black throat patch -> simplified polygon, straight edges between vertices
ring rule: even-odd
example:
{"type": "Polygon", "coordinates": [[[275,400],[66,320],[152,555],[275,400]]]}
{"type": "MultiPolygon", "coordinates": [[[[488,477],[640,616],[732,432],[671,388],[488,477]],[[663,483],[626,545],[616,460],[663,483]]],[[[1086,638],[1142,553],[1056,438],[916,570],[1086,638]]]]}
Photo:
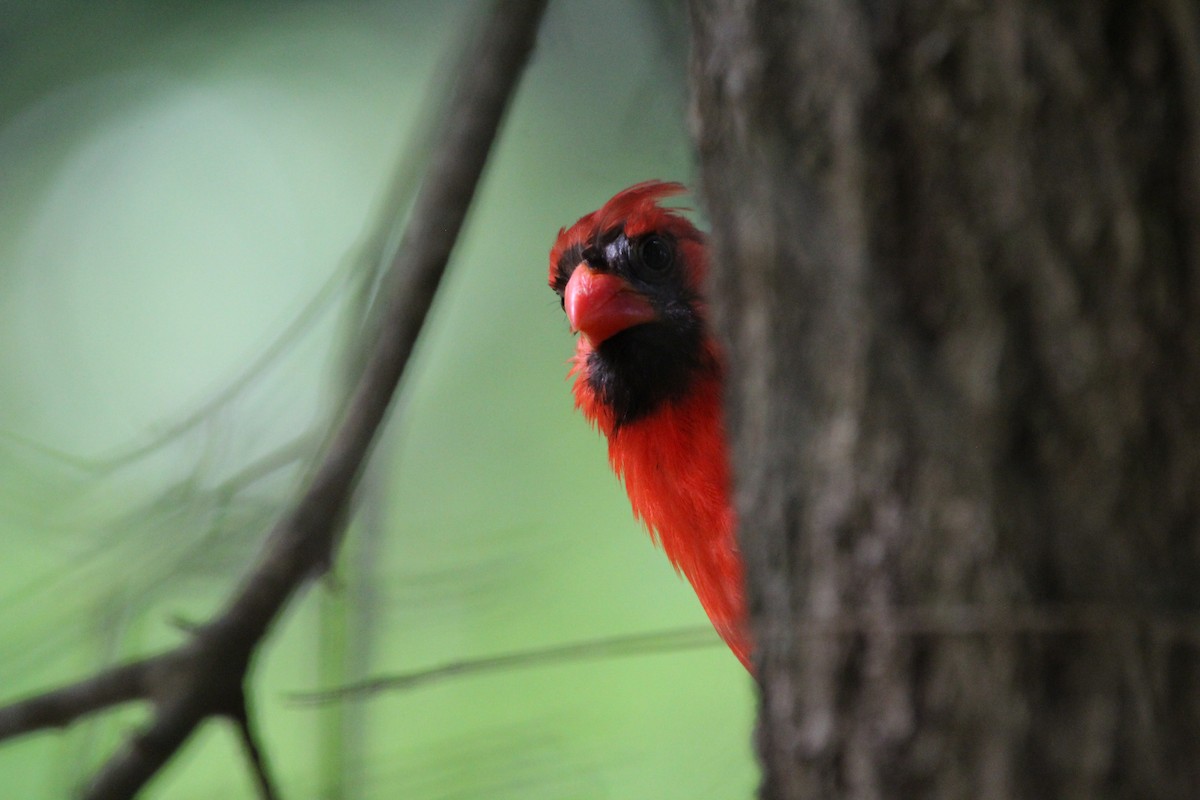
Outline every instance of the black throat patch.
{"type": "Polygon", "coordinates": [[[692,324],[681,324],[677,321],[644,324],[623,331],[602,342],[589,356],[587,364],[587,382],[597,396],[613,412],[614,430],[649,416],[665,405],[680,400],[703,376],[714,374],[717,366],[702,344],[703,331],[698,320],[691,320],[692,324]]]}

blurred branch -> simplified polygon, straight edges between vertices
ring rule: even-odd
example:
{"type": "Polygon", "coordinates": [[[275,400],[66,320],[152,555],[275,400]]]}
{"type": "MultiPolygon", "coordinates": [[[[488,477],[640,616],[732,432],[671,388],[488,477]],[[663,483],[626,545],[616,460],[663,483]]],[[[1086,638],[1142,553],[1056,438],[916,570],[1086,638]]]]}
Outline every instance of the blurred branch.
{"type": "Polygon", "coordinates": [[[261,800],[279,800],[280,796],[269,774],[265,759],[251,723],[246,702],[243,696],[239,708],[240,713],[233,714],[232,720],[237,730],[248,760],[252,769],[261,800]]]}
{"type": "MultiPolygon", "coordinates": [[[[1006,608],[968,606],[890,609],[887,614],[843,613],[804,621],[797,630],[787,630],[785,635],[808,639],[880,633],[904,637],[933,636],[951,638],[1004,635],[1021,636],[1076,634],[1102,635],[1134,631],[1143,632],[1161,641],[1200,648],[1200,618],[1193,614],[1168,615],[1100,605],[1006,608]]],[[[313,706],[346,700],[360,700],[385,691],[406,690],[442,680],[518,668],[526,668],[603,658],[645,655],[721,646],[710,626],[600,639],[453,662],[426,669],[371,678],[327,690],[292,693],[289,698],[298,705],[313,706]]]]}
{"type": "Polygon", "coordinates": [[[146,698],[148,694],[148,675],[165,656],[158,656],[153,658],[121,665],[97,674],[84,680],[0,708],[0,740],[51,727],[66,727],[81,717],[112,706],[146,698]]]}
{"type": "Polygon", "coordinates": [[[722,646],[710,625],[643,634],[627,635],[554,646],[474,659],[461,660],[422,670],[372,678],[323,691],[291,694],[291,699],[299,705],[320,705],[336,701],[362,699],[388,690],[404,690],[445,679],[500,671],[505,669],[543,666],[594,659],[662,653],[722,646]]]}
{"type": "Polygon", "coordinates": [[[346,284],[351,282],[357,273],[358,259],[352,257],[337,269],[280,332],[245,368],[217,393],[186,415],[154,431],[149,439],[114,454],[96,457],[79,456],[45,444],[15,432],[0,429],[0,443],[25,450],[82,472],[106,476],[140,460],[212,420],[215,414],[235,401],[264,374],[267,369],[300,340],[300,334],[311,326],[346,284]]]}
{"type": "MultiPolygon", "coordinates": [[[[223,610],[176,649],[108,671],[96,677],[0,709],[0,719],[33,720],[0,730],[0,738],[72,721],[96,710],[138,699],[151,701],[154,712],[150,723],[127,742],[98,773],[84,795],[91,800],[132,797],[171,758],[203,720],[216,716],[247,720],[244,687],[256,650],[294,594],[310,579],[324,572],[331,562],[357,480],[405,368],[464,219],[516,81],[531,50],[545,0],[498,0],[464,51],[436,145],[402,239],[383,286],[384,303],[377,334],[342,419],[304,491],[271,530],[256,564],[246,574],[223,610]]],[[[260,787],[270,787],[261,757],[253,759],[260,787]]],[[[252,755],[259,752],[251,737],[245,741],[252,755]]]]}

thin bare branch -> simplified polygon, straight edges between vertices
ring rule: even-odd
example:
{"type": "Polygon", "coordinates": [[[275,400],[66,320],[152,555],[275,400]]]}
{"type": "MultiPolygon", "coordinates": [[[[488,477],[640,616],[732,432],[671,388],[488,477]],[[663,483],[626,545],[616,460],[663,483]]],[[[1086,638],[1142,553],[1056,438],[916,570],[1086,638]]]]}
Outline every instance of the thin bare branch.
{"type": "MultiPolygon", "coordinates": [[[[802,620],[795,628],[782,632],[783,636],[807,639],[856,635],[879,635],[909,637],[967,638],[981,636],[1047,636],[1068,635],[1105,636],[1133,632],[1144,633],[1163,641],[1191,647],[1200,646],[1200,616],[1193,614],[1172,614],[1098,604],[1048,604],[1041,606],[1015,607],[991,607],[964,605],[883,608],[855,613],[842,613],[802,620]]],[[[782,633],[768,629],[766,635],[782,633]]]]}
{"type": "Polygon", "coordinates": [[[102,768],[84,794],[85,800],[130,800],[155,775],[189,738],[197,726],[210,712],[202,698],[193,692],[181,692],[169,702],[159,706],[153,724],[133,736],[102,768]]]}
{"type": "MultiPolygon", "coordinates": [[[[1195,647],[1200,645],[1200,619],[1193,615],[1166,616],[1104,606],[1056,606],[1016,608],[959,607],[890,609],[873,613],[845,613],[803,621],[798,631],[788,631],[786,635],[809,639],[869,634],[907,637],[930,636],[953,638],[1005,635],[1110,635],[1121,632],[1146,632],[1162,641],[1195,647]]],[[[416,671],[379,676],[327,690],[293,693],[288,697],[297,705],[312,706],[347,700],[363,700],[381,692],[407,690],[438,681],[517,668],[536,667],[595,659],[675,652],[721,645],[708,626],[593,640],[448,663],[416,671]]]]}
{"type": "Polygon", "coordinates": [[[231,714],[230,718],[237,730],[251,768],[261,800],[279,800],[280,796],[270,776],[265,757],[259,744],[254,727],[251,722],[244,694],[240,699],[241,707],[231,714]]]}
{"type": "Polygon", "coordinates": [[[711,627],[705,626],[592,640],[475,659],[461,660],[413,672],[381,676],[323,691],[291,694],[291,699],[299,705],[319,705],[341,700],[359,700],[384,691],[408,689],[446,679],[481,674],[515,668],[535,667],[605,658],[655,654],[722,646],[711,627]]]}

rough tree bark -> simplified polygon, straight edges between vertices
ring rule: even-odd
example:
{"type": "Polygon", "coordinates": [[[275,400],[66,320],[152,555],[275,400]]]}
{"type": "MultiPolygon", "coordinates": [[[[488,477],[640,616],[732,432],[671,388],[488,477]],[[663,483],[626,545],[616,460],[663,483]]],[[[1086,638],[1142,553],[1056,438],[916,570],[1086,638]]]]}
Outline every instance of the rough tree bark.
{"type": "Polygon", "coordinates": [[[701,164],[701,194],[714,228],[713,311],[732,360],[727,402],[762,695],[759,740],[766,798],[1194,798],[1200,795],[1200,216],[1200,10],[1193,0],[1054,2],[693,0],[694,131],[701,164]]]}

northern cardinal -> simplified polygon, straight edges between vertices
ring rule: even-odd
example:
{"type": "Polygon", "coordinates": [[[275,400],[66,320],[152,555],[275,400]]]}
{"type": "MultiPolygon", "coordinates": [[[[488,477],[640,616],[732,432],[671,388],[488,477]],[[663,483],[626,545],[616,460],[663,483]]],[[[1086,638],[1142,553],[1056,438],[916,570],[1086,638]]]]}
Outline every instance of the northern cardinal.
{"type": "Polygon", "coordinates": [[[633,510],[676,568],[687,577],[718,633],[749,670],[750,643],[746,631],[741,562],[736,541],[729,466],[722,411],[723,358],[709,330],[702,293],[707,263],[706,237],[685,218],[657,201],[686,191],[681,184],[649,181],[624,189],[596,211],[561,230],[550,253],[549,284],[559,296],[573,333],[580,333],[571,369],[576,407],[607,437],[610,466],[624,482],[633,510]]]}

